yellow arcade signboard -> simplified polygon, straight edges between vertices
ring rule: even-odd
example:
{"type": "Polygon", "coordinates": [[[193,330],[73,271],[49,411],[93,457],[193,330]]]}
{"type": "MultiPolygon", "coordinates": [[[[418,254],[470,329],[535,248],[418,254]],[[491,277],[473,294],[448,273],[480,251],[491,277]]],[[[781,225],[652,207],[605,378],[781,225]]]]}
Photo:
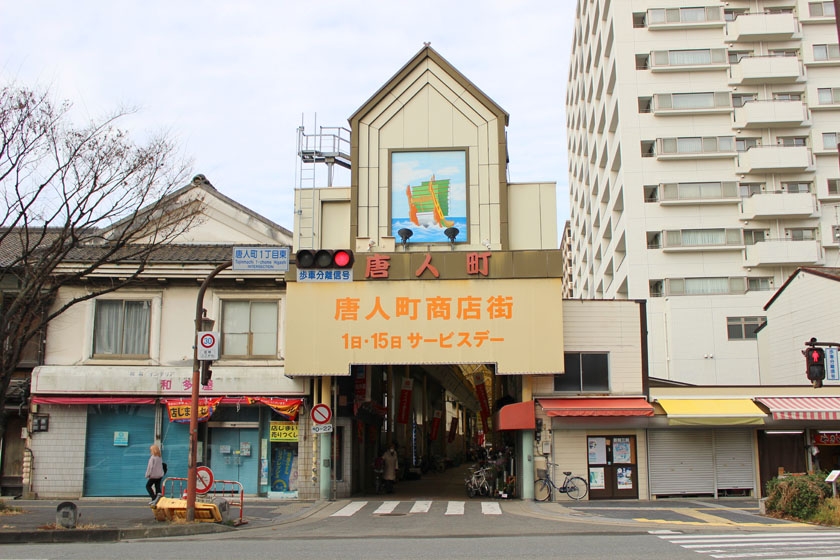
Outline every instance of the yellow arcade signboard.
{"type": "Polygon", "coordinates": [[[299,433],[298,422],[270,421],[270,442],[297,442],[299,433]]]}
{"type": "Polygon", "coordinates": [[[557,278],[520,279],[504,279],[354,282],[350,283],[289,283],[288,288],[286,323],[295,327],[286,330],[286,351],[285,374],[290,375],[349,375],[349,364],[421,364],[496,363],[500,374],[556,373],[564,370],[562,334],[562,297],[561,280],[557,278]]]}

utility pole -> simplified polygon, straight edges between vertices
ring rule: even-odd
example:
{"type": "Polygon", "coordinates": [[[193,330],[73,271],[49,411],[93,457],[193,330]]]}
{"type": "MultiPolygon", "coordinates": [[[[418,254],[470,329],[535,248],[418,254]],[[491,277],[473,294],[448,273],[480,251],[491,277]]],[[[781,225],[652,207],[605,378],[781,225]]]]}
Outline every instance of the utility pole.
{"type": "MultiPolygon", "coordinates": [[[[838,42],[840,45],[840,0],[834,0],[835,19],[835,23],[837,30],[838,38],[838,42]]],[[[838,155],[838,166],[840,166],[840,140],[839,138],[837,143],[838,155]]]]}
{"type": "Polygon", "coordinates": [[[196,464],[199,396],[200,374],[200,364],[198,358],[198,348],[197,333],[201,330],[203,315],[203,301],[206,290],[212,279],[222,271],[232,266],[232,261],[227,261],[217,266],[204,280],[197,295],[195,322],[195,331],[193,339],[194,348],[193,357],[193,368],[190,419],[190,433],[187,482],[187,495],[186,518],[187,522],[192,522],[195,518],[196,488],[196,464]]]}

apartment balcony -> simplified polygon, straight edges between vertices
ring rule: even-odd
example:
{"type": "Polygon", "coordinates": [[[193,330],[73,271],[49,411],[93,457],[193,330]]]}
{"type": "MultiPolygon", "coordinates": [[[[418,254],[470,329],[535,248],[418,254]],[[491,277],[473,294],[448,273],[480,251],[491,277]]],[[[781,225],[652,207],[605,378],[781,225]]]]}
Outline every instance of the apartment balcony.
{"type": "Polygon", "coordinates": [[[762,101],[749,101],[742,106],[735,108],[735,122],[734,126],[736,129],[747,128],[791,127],[807,126],[807,110],[804,102],[797,101],[764,100],[762,101]]]}
{"type": "Polygon", "coordinates": [[[802,62],[797,57],[773,56],[749,56],[742,58],[738,63],[730,65],[730,85],[768,84],[779,83],[794,83],[804,81],[802,62]]]}
{"type": "Polygon", "coordinates": [[[796,266],[814,265],[821,262],[821,252],[818,240],[765,240],[746,247],[744,266],[748,267],[785,265],[796,266]]]}
{"type": "Polygon", "coordinates": [[[737,172],[741,174],[758,173],[785,173],[805,172],[814,170],[813,157],[809,148],[802,146],[757,146],[740,153],[738,157],[737,172]]]}
{"type": "Polygon", "coordinates": [[[781,218],[806,218],[811,216],[816,212],[814,196],[810,193],[769,192],[769,193],[755,194],[742,200],[742,206],[739,218],[743,220],[781,218]]]}
{"type": "Polygon", "coordinates": [[[726,38],[727,42],[781,41],[794,39],[799,36],[799,23],[792,13],[751,13],[738,16],[734,21],[727,23],[726,38]]]}

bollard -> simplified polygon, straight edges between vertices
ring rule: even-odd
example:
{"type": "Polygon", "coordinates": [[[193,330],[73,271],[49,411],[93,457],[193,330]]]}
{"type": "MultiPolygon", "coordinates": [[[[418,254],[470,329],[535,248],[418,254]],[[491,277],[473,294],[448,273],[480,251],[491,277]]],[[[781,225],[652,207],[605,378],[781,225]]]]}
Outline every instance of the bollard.
{"type": "Polygon", "coordinates": [[[57,506],[56,513],[56,526],[68,529],[72,529],[76,527],[77,519],[79,515],[77,506],[72,502],[62,502],[57,506]]]}

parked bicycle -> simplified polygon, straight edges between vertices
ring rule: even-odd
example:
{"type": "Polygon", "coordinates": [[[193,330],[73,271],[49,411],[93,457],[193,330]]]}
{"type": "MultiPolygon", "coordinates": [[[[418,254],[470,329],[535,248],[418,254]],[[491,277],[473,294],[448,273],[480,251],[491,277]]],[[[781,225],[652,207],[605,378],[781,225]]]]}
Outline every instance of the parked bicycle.
{"type": "MultiPolygon", "coordinates": [[[[586,496],[588,492],[588,484],[583,478],[576,476],[572,476],[570,471],[564,471],[565,478],[562,484],[558,486],[552,479],[549,473],[549,469],[546,469],[545,473],[538,473],[541,475],[535,483],[535,500],[540,501],[552,501],[553,490],[566,494],[571,498],[575,500],[579,500],[586,496]]],[[[554,463],[549,463],[550,466],[560,466],[554,463]]]]}
{"type": "Polygon", "coordinates": [[[470,467],[470,477],[465,479],[465,485],[467,493],[470,498],[480,495],[485,497],[490,495],[491,490],[489,481],[490,467],[470,467]]]}

